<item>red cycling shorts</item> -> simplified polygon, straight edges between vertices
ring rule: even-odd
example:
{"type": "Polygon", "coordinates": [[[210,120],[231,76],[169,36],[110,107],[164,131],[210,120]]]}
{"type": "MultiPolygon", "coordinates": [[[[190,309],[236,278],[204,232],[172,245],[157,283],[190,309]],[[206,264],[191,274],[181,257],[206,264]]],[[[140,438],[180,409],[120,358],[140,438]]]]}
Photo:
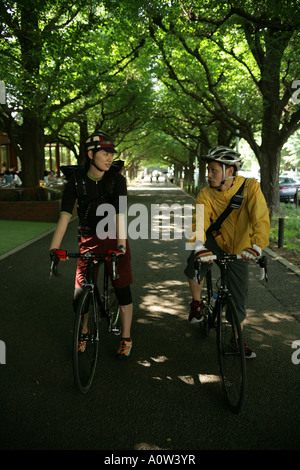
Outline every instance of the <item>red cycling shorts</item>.
{"type": "MultiPolygon", "coordinates": [[[[126,246],[127,250],[125,255],[119,258],[117,267],[119,278],[115,280],[112,280],[112,270],[111,261],[105,260],[106,265],[111,278],[113,287],[117,288],[123,288],[129,286],[133,281],[132,277],[130,247],[127,240],[126,246]]],[[[108,238],[101,240],[95,235],[82,237],[79,243],[79,247],[80,253],[84,253],[88,251],[92,251],[96,254],[104,254],[111,250],[117,250],[117,239],[108,238]]],[[[78,259],[75,282],[75,288],[81,288],[82,283],[85,275],[87,262],[85,259],[78,259]]]]}

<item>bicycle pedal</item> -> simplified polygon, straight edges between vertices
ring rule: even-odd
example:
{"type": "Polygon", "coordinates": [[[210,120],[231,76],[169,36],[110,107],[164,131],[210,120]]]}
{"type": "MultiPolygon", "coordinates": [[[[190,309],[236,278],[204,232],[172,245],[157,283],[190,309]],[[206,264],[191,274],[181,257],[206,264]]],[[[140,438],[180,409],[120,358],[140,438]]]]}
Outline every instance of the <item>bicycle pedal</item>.
{"type": "Polygon", "coordinates": [[[121,331],[122,330],[118,327],[112,327],[111,330],[112,333],[116,335],[120,335],[121,331]]]}

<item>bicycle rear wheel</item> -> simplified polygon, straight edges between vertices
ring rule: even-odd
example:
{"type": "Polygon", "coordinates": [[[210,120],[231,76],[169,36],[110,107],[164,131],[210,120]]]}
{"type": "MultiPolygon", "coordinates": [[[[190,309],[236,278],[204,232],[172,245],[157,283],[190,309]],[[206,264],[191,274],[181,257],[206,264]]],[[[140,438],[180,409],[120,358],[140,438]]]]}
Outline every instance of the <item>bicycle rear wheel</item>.
{"type": "Polygon", "coordinates": [[[217,345],[220,370],[222,381],[227,403],[232,412],[237,413],[241,410],[244,404],[246,391],[246,364],[244,350],[244,346],[241,328],[236,308],[231,298],[227,296],[218,303],[219,313],[218,311],[217,334],[217,345]]]}
{"type": "Polygon", "coordinates": [[[75,320],[73,339],[73,370],[75,383],[81,392],[86,393],[90,388],[95,372],[97,362],[99,341],[98,332],[98,314],[99,306],[95,295],[90,287],[85,287],[82,293],[78,307],[75,320]],[[82,337],[82,325],[85,320],[87,320],[87,327],[88,333],[82,337]]]}

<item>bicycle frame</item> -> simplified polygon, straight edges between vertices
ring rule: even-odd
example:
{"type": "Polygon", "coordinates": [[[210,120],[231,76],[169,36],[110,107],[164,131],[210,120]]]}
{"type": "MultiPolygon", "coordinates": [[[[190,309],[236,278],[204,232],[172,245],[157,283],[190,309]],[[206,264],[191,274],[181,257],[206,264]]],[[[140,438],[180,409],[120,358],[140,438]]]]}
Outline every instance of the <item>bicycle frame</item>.
{"type": "MultiPolygon", "coordinates": [[[[64,250],[54,250],[58,259],[52,258],[50,273],[50,279],[53,273],[56,278],[61,276],[58,272],[58,261],[61,259],[78,258],[87,260],[87,268],[82,287],[88,286],[92,289],[94,301],[94,308],[95,306],[95,295],[100,307],[100,316],[107,318],[109,325],[109,331],[114,331],[117,333],[117,329],[109,312],[109,274],[106,265],[104,267],[104,275],[103,292],[101,296],[95,277],[95,270],[100,264],[104,262],[105,258],[109,258],[112,264],[112,278],[117,280],[118,276],[117,267],[118,256],[123,255],[123,252],[111,250],[106,254],[96,254],[90,251],[83,253],[70,253],[64,250]]],[[[95,307],[93,311],[97,311],[95,307]]]]}
{"type": "Polygon", "coordinates": [[[109,308],[108,304],[109,296],[108,288],[109,284],[109,274],[107,269],[105,265],[104,266],[103,291],[101,293],[100,291],[95,278],[95,271],[99,266],[99,265],[104,263],[104,259],[95,259],[92,257],[87,259],[87,268],[85,278],[82,287],[88,286],[92,289],[93,293],[94,311],[96,314],[100,314],[100,318],[106,318],[108,322],[109,327],[109,331],[112,331],[113,325],[113,320],[109,312],[109,308]],[[96,305],[95,298],[96,296],[100,311],[96,313],[96,305]]]}
{"type": "Polygon", "coordinates": [[[88,259],[86,274],[84,280],[82,284],[82,287],[90,287],[93,293],[93,302],[94,306],[93,310],[95,315],[101,314],[101,316],[105,316],[105,314],[106,310],[104,305],[103,304],[102,299],[100,295],[100,292],[95,279],[95,271],[98,266],[99,266],[100,262],[99,260],[96,261],[92,259],[88,259]],[[97,312],[96,307],[96,301],[95,296],[97,299],[97,301],[100,308],[100,312],[97,312]]]}
{"type": "MultiPolygon", "coordinates": [[[[241,258],[241,255],[232,255],[224,253],[222,256],[215,256],[216,263],[220,271],[220,284],[217,291],[218,296],[217,301],[212,313],[208,314],[210,321],[209,327],[214,324],[217,316],[218,309],[216,307],[222,299],[223,301],[225,297],[230,296],[230,292],[227,285],[227,276],[229,263],[241,258]]],[[[206,281],[207,297],[206,301],[208,306],[213,295],[213,285],[212,278],[211,269],[205,274],[206,281]]]]}

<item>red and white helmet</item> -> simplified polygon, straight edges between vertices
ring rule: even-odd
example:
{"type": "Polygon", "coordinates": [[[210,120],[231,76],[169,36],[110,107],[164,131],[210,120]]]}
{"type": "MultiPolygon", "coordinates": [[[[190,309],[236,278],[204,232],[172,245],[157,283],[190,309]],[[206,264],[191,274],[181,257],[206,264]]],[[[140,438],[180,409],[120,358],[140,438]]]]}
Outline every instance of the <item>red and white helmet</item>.
{"type": "Polygon", "coordinates": [[[114,142],[106,133],[99,131],[100,132],[95,132],[91,135],[90,135],[86,141],[86,149],[87,151],[92,150],[94,153],[100,150],[105,150],[112,153],[117,153],[117,151],[114,146],[114,142]]]}

